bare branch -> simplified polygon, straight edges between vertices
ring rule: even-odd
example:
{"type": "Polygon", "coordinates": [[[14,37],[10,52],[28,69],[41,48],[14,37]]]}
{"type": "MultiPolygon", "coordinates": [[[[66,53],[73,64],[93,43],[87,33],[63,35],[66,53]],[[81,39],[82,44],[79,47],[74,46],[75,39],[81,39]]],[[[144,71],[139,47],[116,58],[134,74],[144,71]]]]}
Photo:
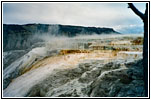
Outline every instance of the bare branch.
{"type": "Polygon", "coordinates": [[[145,16],[148,16],[148,3],[146,3],[146,5],[145,16]]]}
{"type": "Polygon", "coordinates": [[[132,3],[128,3],[129,7],[128,5],[128,8],[131,8],[136,15],[137,15],[142,19],[146,18],[145,17],[145,15],[136,8],[132,3]]]}

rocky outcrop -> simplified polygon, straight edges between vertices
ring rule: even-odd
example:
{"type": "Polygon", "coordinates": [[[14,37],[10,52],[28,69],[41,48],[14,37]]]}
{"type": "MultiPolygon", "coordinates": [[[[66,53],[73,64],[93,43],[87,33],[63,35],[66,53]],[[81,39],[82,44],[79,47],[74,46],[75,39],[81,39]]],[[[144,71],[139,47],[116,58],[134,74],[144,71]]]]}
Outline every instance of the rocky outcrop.
{"type": "Polygon", "coordinates": [[[63,25],[59,25],[41,24],[35,24],[17,25],[10,25],[4,24],[3,27],[3,47],[4,51],[13,50],[24,50],[30,48],[32,45],[38,43],[36,42],[40,42],[44,41],[36,37],[33,36],[38,35],[40,36],[45,34],[46,35],[63,36],[73,37],[73,36],[85,34],[89,35],[92,34],[110,34],[112,33],[117,34],[119,33],[115,31],[111,28],[105,28],[87,27],[77,26],[63,25]]]}
{"type": "Polygon", "coordinates": [[[27,53],[25,50],[11,50],[13,51],[3,52],[3,65],[4,63],[3,69],[4,69],[16,60],[20,58],[22,56],[27,53]]]}
{"type": "MultiPolygon", "coordinates": [[[[35,62],[36,63],[42,59],[47,58],[45,57],[50,57],[58,54],[59,52],[59,50],[52,50],[50,51],[43,47],[38,47],[40,48],[35,48],[33,49],[29,52],[21,57],[20,57],[21,55],[16,55],[18,54],[19,54],[19,52],[17,52],[17,54],[15,54],[15,50],[14,52],[8,52],[8,54],[3,57],[5,57],[4,60],[4,64],[6,64],[7,64],[7,62],[11,65],[6,66],[6,65],[4,67],[3,73],[4,71],[3,78],[3,87],[4,89],[7,88],[7,87],[11,82],[14,78],[16,78],[32,68],[32,66],[35,62]],[[16,57],[18,56],[21,58],[19,58],[17,59],[16,57]]],[[[20,54],[23,54],[25,53],[20,51],[20,53],[20,54]]]]}
{"type": "Polygon", "coordinates": [[[132,37],[130,36],[126,38],[125,36],[111,37],[106,36],[101,38],[94,39],[92,34],[91,38],[81,38],[77,37],[71,38],[61,38],[57,37],[50,41],[44,41],[37,42],[28,49],[22,50],[15,50],[7,51],[3,52],[3,60],[4,64],[3,73],[3,97],[35,97],[39,96],[46,97],[143,97],[144,95],[143,67],[142,66],[142,46],[141,44],[142,38],[136,38],[136,36],[132,37]],[[88,47],[104,47],[101,49],[92,49],[88,47]],[[124,48],[129,48],[129,50],[125,50],[124,48]],[[123,47],[124,49],[119,49],[123,47]]]}
{"type": "Polygon", "coordinates": [[[127,61],[128,62],[120,61],[115,61],[108,63],[104,65],[100,63],[100,60],[96,60],[92,61],[84,62],[78,65],[78,67],[72,69],[60,70],[55,70],[53,74],[40,83],[36,85],[30,90],[26,96],[34,96],[38,97],[40,96],[61,97],[140,97],[144,96],[144,88],[143,75],[142,60],[134,61],[135,62],[127,61]]]}

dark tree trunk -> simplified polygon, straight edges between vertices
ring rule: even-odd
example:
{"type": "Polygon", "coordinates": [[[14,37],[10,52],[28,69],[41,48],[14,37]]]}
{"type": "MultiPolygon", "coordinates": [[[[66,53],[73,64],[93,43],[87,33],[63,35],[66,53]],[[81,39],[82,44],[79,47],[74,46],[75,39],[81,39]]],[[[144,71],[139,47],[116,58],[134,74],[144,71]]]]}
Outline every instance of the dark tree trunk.
{"type": "Polygon", "coordinates": [[[144,19],[144,37],[143,50],[143,62],[144,72],[144,76],[145,90],[145,96],[148,96],[148,17],[145,21],[144,19]]]}
{"type": "Polygon", "coordinates": [[[145,93],[146,98],[148,95],[148,5],[146,2],[146,9],[145,14],[141,13],[140,11],[136,9],[134,5],[132,3],[128,3],[130,9],[131,8],[133,10],[136,15],[137,15],[143,20],[144,24],[144,34],[143,49],[143,60],[144,74],[144,79],[145,93]]]}

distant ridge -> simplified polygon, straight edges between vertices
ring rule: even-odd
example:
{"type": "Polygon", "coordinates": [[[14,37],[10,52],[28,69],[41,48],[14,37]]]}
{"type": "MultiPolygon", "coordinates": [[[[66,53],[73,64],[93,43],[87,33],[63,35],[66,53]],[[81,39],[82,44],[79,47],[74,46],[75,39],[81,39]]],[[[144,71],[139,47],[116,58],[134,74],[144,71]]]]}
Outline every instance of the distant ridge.
{"type": "Polygon", "coordinates": [[[9,34],[14,32],[17,33],[26,33],[31,34],[35,33],[34,34],[38,32],[38,33],[40,32],[45,33],[45,32],[55,35],[61,35],[70,36],[68,37],[76,36],[78,34],[95,34],[93,33],[98,34],[109,34],[111,33],[120,34],[112,29],[114,28],[106,28],[102,27],[104,28],[96,27],[91,27],[77,26],[67,25],[53,24],[55,25],[51,24],[27,24],[23,25],[11,24],[4,24],[3,26],[4,30],[4,34],[9,34]]]}
{"type": "Polygon", "coordinates": [[[113,28],[105,28],[93,27],[75,26],[70,25],[50,24],[26,24],[22,25],[12,24],[3,24],[3,49],[5,50],[20,49],[24,49],[29,47],[38,40],[35,39],[34,42],[31,38],[32,35],[38,34],[38,35],[40,34],[45,35],[43,34],[48,34],[56,36],[64,36],[73,37],[79,35],[83,35],[100,34],[120,34],[120,33],[113,30],[113,28]]]}

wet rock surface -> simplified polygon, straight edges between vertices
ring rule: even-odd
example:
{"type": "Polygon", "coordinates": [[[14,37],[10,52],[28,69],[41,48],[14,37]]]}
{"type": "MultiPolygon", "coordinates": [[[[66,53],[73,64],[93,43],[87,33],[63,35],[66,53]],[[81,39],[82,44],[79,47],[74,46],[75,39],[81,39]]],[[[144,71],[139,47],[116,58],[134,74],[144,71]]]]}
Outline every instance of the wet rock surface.
{"type": "Polygon", "coordinates": [[[143,67],[142,64],[142,44],[141,46],[142,37],[137,39],[138,36],[127,36],[123,35],[110,37],[105,35],[104,37],[102,36],[101,38],[97,36],[86,37],[64,38],[63,39],[59,37],[55,38],[50,41],[46,41],[51,39],[47,37],[45,43],[39,42],[38,41],[36,45],[32,45],[28,50],[17,50],[7,51],[3,52],[3,59],[4,63],[3,74],[3,96],[6,97],[143,97],[144,95],[143,67]],[[136,40],[136,43],[131,42],[132,40],[136,40]]]}
{"type": "Polygon", "coordinates": [[[100,65],[99,62],[101,61],[94,61],[90,63],[84,63],[77,65],[78,67],[72,69],[60,70],[54,70],[54,73],[50,76],[45,79],[45,80],[33,87],[31,89],[26,96],[37,97],[41,96],[56,97],[140,97],[144,96],[144,88],[143,75],[142,60],[138,60],[136,61],[127,63],[123,62],[123,64],[121,63],[115,62],[111,62],[104,65],[100,65]]]}
{"type": "Polygon", "coordinates": [[[50,57],[55,55],[58,54],[58,50],[54,50],[48,51],[43,47],[38,47],[40,48],[35,48],[30,51],[26,54],[25,54],[25,51],[21,51],[23,52],[20,51],[23,55],[24,53],[25,55],[24,54],[21,58],[20,56],[22,55],[18,55],[16,54],[20,54],[18,50],[18,52],[13,51],[15,52],[11,53],[13,52],[9,52],[7,53],[9,54],[5,55],[4,62],[5,65],[5,62],[9,63],[11,63],[11,64],[8,66],[4,66],[4,68],[3,73],[4,71],[3,78],[3,87],[4,89],[8,87],[7,86],[11,83],[11,81],[14,79],[23,74],[27,71],[31,69],[32,68],[32,64],[33,64],[41,60],[42,59],[47,58],[45,57],[50,57]],[[12,60],[15,62],[12,62],[12,64],[11,61],[12,60]],[[39,51],[43,51],[44,52],[39,52],[39,51]],[[18,60],[15,60],[15,58],[17,59],[18,60]],[[18,59],[16,58],[17,57],[18,57],[18,59]]]}

